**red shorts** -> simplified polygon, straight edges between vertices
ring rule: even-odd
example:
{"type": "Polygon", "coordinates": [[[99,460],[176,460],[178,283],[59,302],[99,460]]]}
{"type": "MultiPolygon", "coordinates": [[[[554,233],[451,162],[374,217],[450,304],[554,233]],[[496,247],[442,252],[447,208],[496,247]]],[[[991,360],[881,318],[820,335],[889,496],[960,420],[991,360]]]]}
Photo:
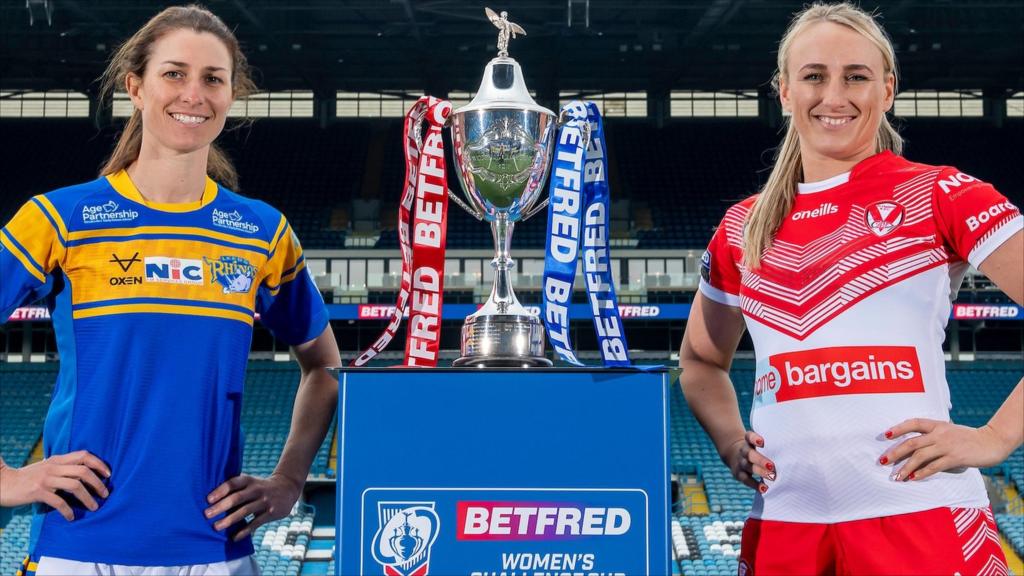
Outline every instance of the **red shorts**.
{"type": "Polygon", "coordinates": [[[743,576],[848,574],[853,575],[919,575],[1004,576],[1009,573],[990,507],[982,508],[941,508],[906,514],[828,524],[820,524],[748,519],[743,528],[738,575],[743,576]]]}

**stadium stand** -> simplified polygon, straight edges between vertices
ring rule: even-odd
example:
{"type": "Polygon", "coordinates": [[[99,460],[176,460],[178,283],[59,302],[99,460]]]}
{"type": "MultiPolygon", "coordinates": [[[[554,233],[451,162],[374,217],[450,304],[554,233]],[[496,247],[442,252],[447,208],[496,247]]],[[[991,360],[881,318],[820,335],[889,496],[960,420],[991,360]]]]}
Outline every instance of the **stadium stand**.
{"type": "MultiPolygon", "coordinates": [[[[670,400],[671,422],[671,465],[673,474],[692,481],[706,497],[706,510],[691,502],[682,502],[672,515],[671,537],[676,573],[712,576],[736,574],[741,529],[754,493],[732,478],[686,404],[679,387],[673,386],[670,400]]],[[[291,408],[299,377],[298,369],[290,363],[254,361],[249,366],[243,409],[243,425],[246,441],[243,467],[247,473],[263,475],[271,473],[290,426],[291,408]]],[[[259,528],[255,534],[256,558],[266,576],[298,576],[302,574],[333,574],[334,526],[319,519],[315,508],[300,503],[289,517],[259,528]]],[[[0,432],[5,460],[25,462],[38,439],[57,369],[53,364],[0,364],[0,432]]],[[[1020,378],[1020,362],[989,362],[948,363],[948,375],[955,422],[976,426],[984,423],[1020,378]]],[[[28,508],[17,509],[0,533],[0,573],[13,575],[27,548],[30,517],[28,508]]],[[[1000,505],[994,501],[999,530],[1019,556],[1024,554],[1024,501],[1000,505]]],[[[983,471],[994,481],[1015,486],[1014,497],[1020,500],[1019,492],[1024,488],[1024,449],[1020,449],[1005,464],[983,471]]],[[[731,373],[744,418],[751,400],[750,385],[753,378],[753,364],[748,360],[737,360],[731,373]]],[[[333,430],[318,453],[311,472],[312,479],[334,477],[328,461],[333,430]]]]}
{"type": "Polygon", "coordinates": [[[2,414],[0,421],[0,454],[6,462],[17,463],[25,462],[39,439],[57,372],[55,364],[24,364],[6,365],[0,364],[0,373],[2,380],[0,387],[0,407],[2,414]]]}
{"type": "MultiPolygon", "coordinates": [[[[290,426],[293,401],[300,377],[297,367],[291,363],[263,362],[251,362],[248,370],[243,405],[242,425],[245,436],[243,468],[246,472],[256,475],[270,475],[283,448],[290,426]]],[[[325,477],[329,474],[328,463],[331,441],[334,431],[333,424],[327,438],[318,451],[310,472],[311,477],[325,477]]]]}
{"type": "MultiPolygon", "coordinates": [[[[311,120],[260,120],[225,133],[220,142],[237,161],[241,193],[268,201],[286,213],[306,248],[345,248],[347,236],[359,233],[375,241],[368,246],[398,251],[395,216],[405,174],[400,121],[395,120],[370,122],[348,121],[321,127],[311,120]],[[371,211],[372,216],[359,216],[359,212],[371,211]]],[[[766,177],[779,136],[776,130],[758,122],[669,122],[657,129],[643,123],[610,120],[606,125],[614,198],[630,198],[629,233],[639,241],[638,248],[703,248],[729,205],[753,193],[766,177]]],[[[6,221],[28,196],[93,178],[112,145],[113,129],[98,131],[87,121],[0,121],[6,142],[17,143],[27,161],[23,170],[11,173],[6,189],[15,192],[0,196],[0,220],[6,221]]],[[[906,156],[915,161],[952,164],[997,186],[1013,203],[1022,204],[1024,191],[1010,185],[1024,179],[1013,152],[1024,148],[1024,132],[1015,123],[996,130],[993,126],[958,122],[954,134],[950,121],[916,119],[905,121],[906,156]],[[978,141],[987,143],[981,152],[978,141]]],[[[450,212],[449,249],[492,248],[491,231],[454,205],[450,212]]],[[[516,225],[515,248],[543,248],[545,228],[542,216],[516,225]]],[[[449,188],[459,189],[453,169],[449,166],[449,188]]]]}

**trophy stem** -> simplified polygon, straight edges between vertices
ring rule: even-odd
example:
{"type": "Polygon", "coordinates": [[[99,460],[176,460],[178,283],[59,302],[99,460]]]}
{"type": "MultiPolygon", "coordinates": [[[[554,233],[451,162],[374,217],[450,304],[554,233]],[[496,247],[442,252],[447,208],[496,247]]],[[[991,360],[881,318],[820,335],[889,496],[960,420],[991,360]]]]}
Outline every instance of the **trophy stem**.
{"type": "Polygon", "coordinates": [[[514,227],[514,223],[509,220],[506,213],[499,213],[496,218],[491,224],[495,247],[495,257],[492,261],[495,277],[490,300],[496,307],[498,312],[504,314],[509,312],[509,308],[514,306],[518,307],[518,301],[513,292],[511,280],[511,271],[515,266],[515,262],[510,256],[509,248],[514,227]]]}

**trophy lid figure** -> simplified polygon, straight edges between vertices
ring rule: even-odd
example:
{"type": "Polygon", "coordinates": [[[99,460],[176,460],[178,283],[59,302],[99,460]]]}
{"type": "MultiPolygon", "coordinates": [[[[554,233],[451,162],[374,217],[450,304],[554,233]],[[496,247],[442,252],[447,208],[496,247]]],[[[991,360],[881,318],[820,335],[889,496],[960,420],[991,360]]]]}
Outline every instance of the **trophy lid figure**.
{"type": "Polygon", "coordinates": [[[508,21],[508,15],[507,11],[502,11],[499,15],[489,8],[485,6],[485,12],[489,19],[499,30],[498,40],[497,45],[499,57],[508,57],[508,45],[510,37],[515,40],[517,34],[525,36],[526,32],[522,27],[515,23],[508,21]]]}

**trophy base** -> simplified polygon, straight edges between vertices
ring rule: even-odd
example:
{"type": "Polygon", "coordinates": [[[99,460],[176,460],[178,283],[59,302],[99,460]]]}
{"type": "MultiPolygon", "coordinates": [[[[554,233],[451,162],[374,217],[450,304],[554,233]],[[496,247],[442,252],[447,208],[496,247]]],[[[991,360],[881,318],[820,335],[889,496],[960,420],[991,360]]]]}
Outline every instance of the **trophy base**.
{"type": "Polygon", "coordinates": [[[551,360],[544,358],[504,357],[487,357],[479,356],[477,357],[461,357],[453,361],[452,366],[457,367],[500,368],[518,368],[549,367],[553,364],[551,360]]]}
{"type": "Polygon", "coordinates": [[[551,366],[552,362],[544,357],[544,328],[538,317],[527,314],[490,314],[468,317],[462,329],[461,356],[453,362],[453,367],[542,367],[551,366]]]}

